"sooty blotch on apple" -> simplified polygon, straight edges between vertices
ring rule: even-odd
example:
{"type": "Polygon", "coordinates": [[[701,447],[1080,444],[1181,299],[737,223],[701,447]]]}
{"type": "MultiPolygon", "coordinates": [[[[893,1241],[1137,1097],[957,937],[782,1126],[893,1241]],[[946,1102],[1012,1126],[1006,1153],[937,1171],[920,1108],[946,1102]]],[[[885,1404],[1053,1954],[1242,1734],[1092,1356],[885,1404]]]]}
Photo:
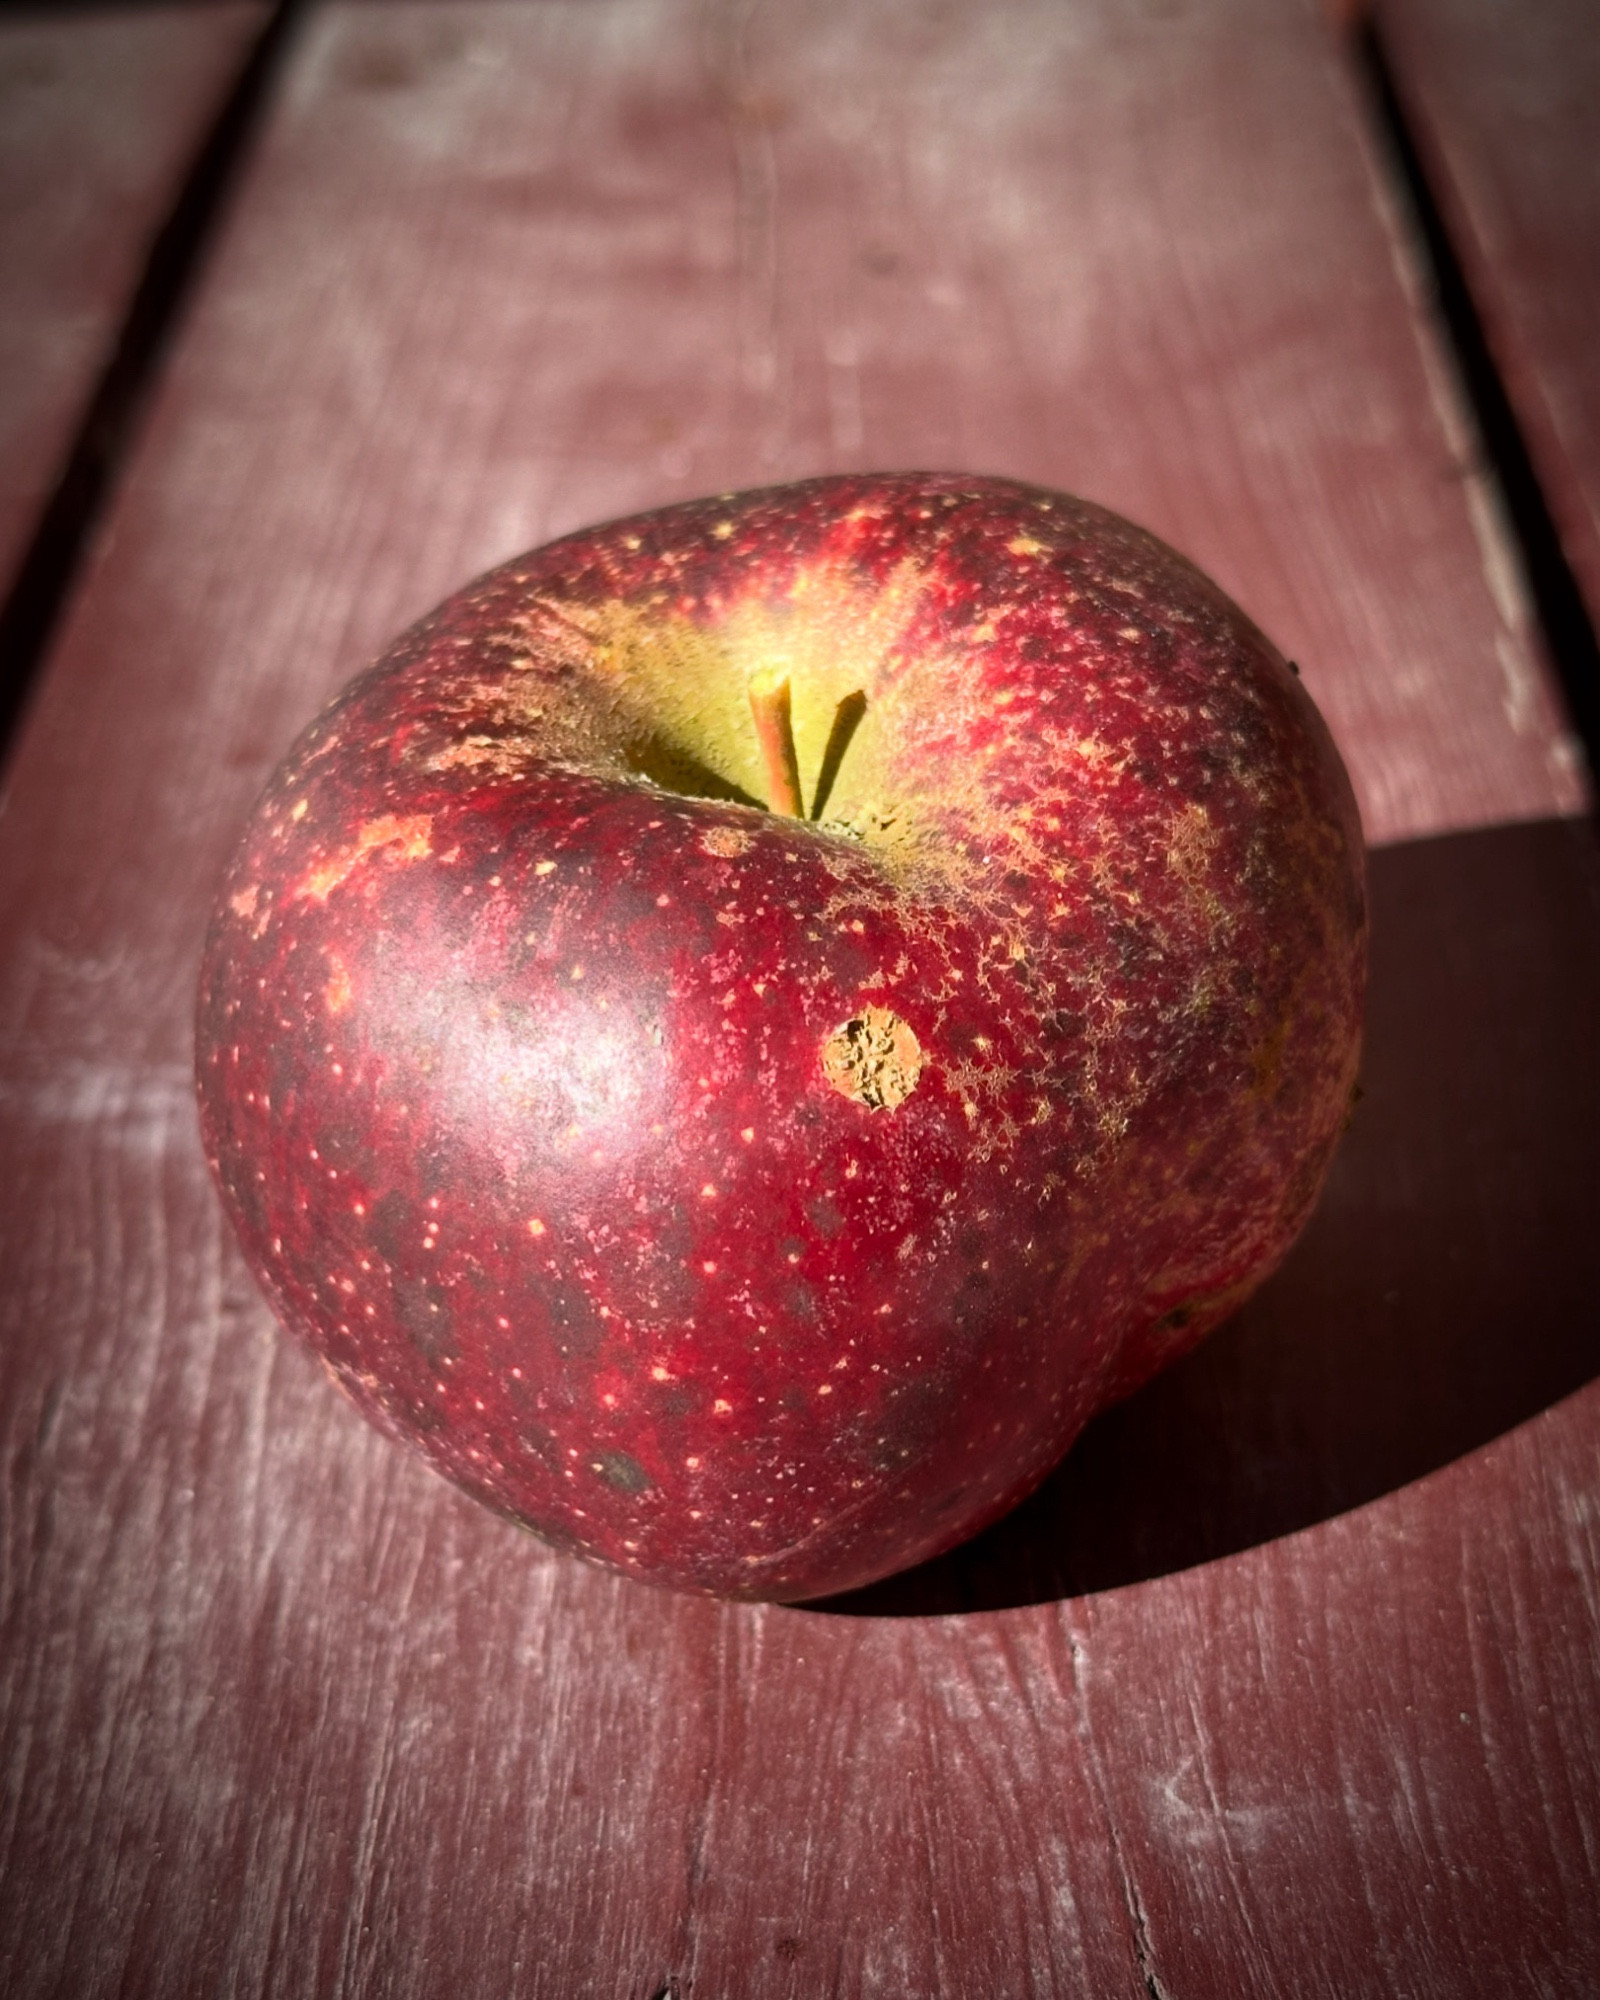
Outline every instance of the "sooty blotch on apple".
{"type": "Polygon", "coordinates": [[[286,1323],[327,1357],[358,1406],[498,1512],[609,1568],[697,1592],[802,1600],[863,1584],[970,1535],[1040,1481],[1092,1413],[1195,1342],[1277,1264],[1305,1219],[1344,1121],[1358,1055],[1366,940],[1360,825],[1338,754],[1297,677],[1244,614],[1171,549],[1088,503],[995,479],[857,475],[693,503],[574,535],[473,582],[395,644],[300,740],[260,806],[219,895],[201,980],[196,1060],[207,1153],[251,1264],[286,1323]]]}

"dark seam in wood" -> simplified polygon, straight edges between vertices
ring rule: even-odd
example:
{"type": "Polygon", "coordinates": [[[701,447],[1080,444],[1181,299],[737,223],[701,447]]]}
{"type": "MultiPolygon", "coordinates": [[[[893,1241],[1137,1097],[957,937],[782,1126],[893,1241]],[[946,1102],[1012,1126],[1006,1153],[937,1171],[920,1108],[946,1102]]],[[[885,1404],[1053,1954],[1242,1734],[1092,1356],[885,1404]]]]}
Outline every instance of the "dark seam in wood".
{"type": "Polygon", "coordinates": [[[1082,1720],[1088,1773],[1104,1814],[1111,1858],[1131,1927],[1131,1937],[1137,1970],[1149,2000],[1174,2000],[1155,1970],[1145,1908],[1123,1847],[1090,1718],[1088,1699],[1082,1672],[1083,1647],[1076,1633],[1068,1631],[1067,1640],[1072,1686],[1082,1720]]]}
{"type": "Polygon", "coordinates": [[[1498,488],[1551,664],[1558,675],[1571,723],[1582,743],[1592,777],[1600,777],[1600,643],[1544,495],[1534,463],[1442,211],[1433,189],[1375,20],[1370,11],[1357,19],[1351,38],[1357,74],[1404,209],[1415,232],[1444,340],[1442,344],[1472,411],[1488,473],[1498,488]]]}
{"type": "Polygon", "coordinates": [[[225,203],[257,128],[270,84],[281,66],[290,29],[306,0],[277,1],[191,164],[171,211],[151,242],[145,263],[100,377],[0,610],[0,762],[7,757],[20,719],[89,548],[138,432],[140,422],[206,250],[216,236],[225,203]]]}

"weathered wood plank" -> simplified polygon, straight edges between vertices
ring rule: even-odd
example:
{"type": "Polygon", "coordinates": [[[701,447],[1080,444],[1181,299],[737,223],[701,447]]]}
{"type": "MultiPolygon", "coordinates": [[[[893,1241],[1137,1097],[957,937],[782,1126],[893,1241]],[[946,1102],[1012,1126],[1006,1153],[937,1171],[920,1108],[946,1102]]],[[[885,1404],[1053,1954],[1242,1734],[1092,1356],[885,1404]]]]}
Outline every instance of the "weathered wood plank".
{"type": "Polygon", "coordinates": [[[1506,382],[1569,557],[1596,623],[1600,623],[1600,382],[1594,361],[1600,329],[1600,156],[1594,107],[1600,98],[1600,36],[1587,0],[1543,0],[1533,7],[1504,0],[1379,0],[1375,11],[1395,75],[1500,369],[1506,382]]]}
{"type": "Polygon", "coordinates": [[[9,585],[110,354],[153,240],[213,119],[219,111],[267,14],[259,0],[230,0],[215,6],[0,16],[0,594],[9,585]]]}
{"type": "MultiPolygon", "coordinates": [[[[960,463],[1076,487],[1144,518],[1210,565],[1302,661],[1349,751],[1372,830],[1385,839],[1557,815],[1580,799],[1531,644],[1434,394],[1343,74],[1316,14],[1252,0],[1175,12],[1136,0],[696,9],[685,0],[588,0],[588,4],[328,6],[315,13],[27,729],[0,819],[0,1266],[7,1274],[1,1354],[0,1987],[20,1995],[234,1991],[380,1996],[957,1993],[1130,1995],[1579,1993],[1600,1978],[1594,1705],[1600,1680],[1599,1401],[1592,1387],[1430,1478],[1385,1491],[1438,1457],[1338,1445],[1324,1485],[1299,1459],[1321,1369],[1348,1414],[1362,1390],[1321,1306],[1305,1368],[1258,1334],[1154,1426],[1158,1440],[1252,1407],[1279,1444],[1249,1475],[1278,1494],[1201,1569],[1158,1575],[1182,1528],[1147,1516],[1090,1580],[1127,1585],[1065,1600],[1047,1537],[1021,1563],[1048,1601],[911,1619],[710,1606],[642,1591],[543,1551],[461,1500],[357,1422],[254,1297],[205,1182],[188,1096],[189,1003],[209,891],[252,792],[313,705],[383,637],[477,565],[582,520],[721,486],[863,463],[960,463]]],[[[1429,1281],[1406,1236],[1473,1249],[1507,1192],[1514,1103],[1445,1158],[1426,1120],[1449,1084],[1435,1069],[1351,1181],[1411,1286],[1429,1281]]],[[[1459,1450],[1583,1376],[1573,1352],[1482,1393],[1504,1327],[1490,1316],[1428,1388],[1457,1414],[1433,1435],[1459,1450]]],[[[1540,1023],[1589,874],[1585,848],[1506,949],[1489,1020],[1540,1023]]],[[[1452,917],[1427,977],[1477,1022],[1473,923],[1452,917]]],[[[1569,1258],[1568,1226],[1538,1234],[1538,1155],[1516,1158],[1534,1250],[1569,1258]]],[[[1517,847],[1465,879],[1541,885],[1555,866],[1517,847]]],[[[1117,1507],[1115,1469],[1079,1503],[1117,1507]]],[[[1557,1088],[1526,1049],[1517,1075],[1557,1088]]]]}

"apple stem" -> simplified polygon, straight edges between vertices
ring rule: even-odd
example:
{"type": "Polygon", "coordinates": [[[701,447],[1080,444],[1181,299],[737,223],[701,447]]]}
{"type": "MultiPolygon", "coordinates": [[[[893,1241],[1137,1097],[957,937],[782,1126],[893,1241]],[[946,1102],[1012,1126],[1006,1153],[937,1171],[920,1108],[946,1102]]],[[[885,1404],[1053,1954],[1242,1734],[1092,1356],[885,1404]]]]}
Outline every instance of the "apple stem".
{"type": "Polygon", "coordinates": [[[780,668],[763,668],[751,674],[748,684],[749,699],[758,741],[766,769],[770,810],[803,819],[804,813],[791,713],[791,695],[788,671],[780,668]]]}

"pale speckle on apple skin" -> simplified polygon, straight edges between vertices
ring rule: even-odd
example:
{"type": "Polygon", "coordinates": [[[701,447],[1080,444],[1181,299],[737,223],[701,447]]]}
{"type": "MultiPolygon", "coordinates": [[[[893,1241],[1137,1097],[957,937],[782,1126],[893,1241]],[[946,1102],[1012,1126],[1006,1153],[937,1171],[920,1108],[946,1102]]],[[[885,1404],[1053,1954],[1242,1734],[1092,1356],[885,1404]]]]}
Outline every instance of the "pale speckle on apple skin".
{"type": "Polygon", "coordinates": [[[1100,1400],[1197,1337],[1286,1246],[1316,1189],[1353,1068],[1362,948],[1358,835],[1336,763],[1281,663],[1201,579],[1136,532],[1056,495],[962,480],[909,516],[893,479],[817,486],[807,507],[757,494],[580,536],[476,584],[403,641],[312,730],[267,799],[220,904],[202,997],[201,1080],[208,1146],[254,1265],[360,1406],[486,1500],[590,1558],[687,1588],[781,1597],[863,1581],[970,1532],[1038,1479],[1100,1400]],[[721,629],[772,644],[774,606],[802,599],[868,699],[852,752],[870,781],[835,829],[776,820],[736,801],[672,796],[630,770],[627,680],[646,643],[614,606],[644,604],[686,661],[712,659],[721,629]],[[818,1051],[870,1005],[908,1023],[929,1066],[894,1110],[871,1110],[831,1087],[818,1051]],[[604,696],[590,713],[571,691],[602,652],[604,696]],[[960,1508],[940,1516],[954,1460],[970,1467],[960,1508]],[[918,673],[938,669],[940,700],[913,699],[918,673]],[[872,1326],[871,1366],[844,1366],[872,1326]]]}

